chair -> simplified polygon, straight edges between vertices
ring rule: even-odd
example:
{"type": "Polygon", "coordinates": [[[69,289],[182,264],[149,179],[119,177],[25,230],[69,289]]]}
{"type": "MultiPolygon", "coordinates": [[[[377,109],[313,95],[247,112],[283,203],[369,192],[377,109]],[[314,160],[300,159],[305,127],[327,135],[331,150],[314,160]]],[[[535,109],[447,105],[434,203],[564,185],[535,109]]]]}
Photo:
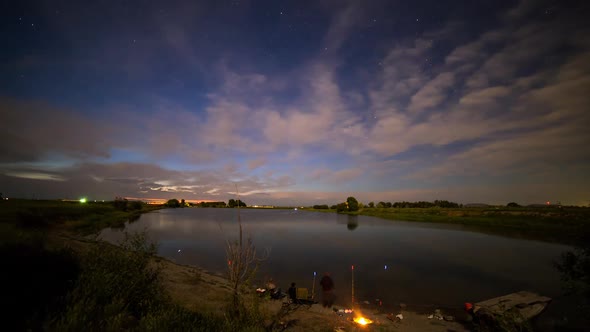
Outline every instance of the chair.
{"type": "Polygon", "coordinates": [[[308,300],[309,298],[309,292],[307,288],[297,288],[296,292],[296,296],[297,300],[308,300]]]}

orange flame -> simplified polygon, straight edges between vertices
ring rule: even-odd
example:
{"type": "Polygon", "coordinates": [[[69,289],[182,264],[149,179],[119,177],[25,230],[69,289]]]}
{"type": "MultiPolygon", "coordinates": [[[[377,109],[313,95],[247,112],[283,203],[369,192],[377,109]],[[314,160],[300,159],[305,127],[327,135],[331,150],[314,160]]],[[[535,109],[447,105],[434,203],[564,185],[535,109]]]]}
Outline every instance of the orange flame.
{"type": "Polygon", "coordinates": [[[362,317],[356,317],[355,319],[354,317],[354,322],[361,325],[366,326],[364,325],[372,324],[373,322],[372,320],[362,317]]]}

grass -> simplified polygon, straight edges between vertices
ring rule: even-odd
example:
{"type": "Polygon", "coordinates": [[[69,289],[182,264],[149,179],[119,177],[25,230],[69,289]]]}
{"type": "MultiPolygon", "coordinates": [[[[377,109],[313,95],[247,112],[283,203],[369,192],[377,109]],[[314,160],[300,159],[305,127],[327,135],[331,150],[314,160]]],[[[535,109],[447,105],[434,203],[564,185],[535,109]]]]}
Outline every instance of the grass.
{"type": "Polygon", "coordinates": [[[141,214],[161,208],[161,206],[152,206],[145,204],[116,204],[112,202],[90,202],[86,203],[51,200],[30,200],[12,199],[0,201],[0,224],[23,229],[37,230],[42,229],[56,229],[85,235],[95,233],[105,228],[123,228],[126,222],[137,220],[141,214]]]}
{"type": "MultiPolygon", "coordinates": [[[[517,208],[435,208],[364,208],[356,212],[344,212],[353,215],[363,215],[398,221],[411,221],[444,224],[452,224],[461,225],[468,229],[515,237],[519,237],[571,244],[577,244],[580,235],[590,233],[590,209],[575,207],[517,208]]],[[[322,212],[337,212],[334,210],[323,210],[305,209],[308,210],[322,212]]]]}
{"type": "Polygon", "coordinates": [[[174,302],[165,290],[159,260],[154,257],[156,250],[155,244],[148,243],[144,233],[129,235],[118,246],[85,238],[86,245],[83,249],[78,246],[76,250],[49,241],[49,233],[84,235],[94,233],[106,227],[124,227],[125,222],[137,219],[140,214],[155,209],[143,204],[126,204],[119,202],[96,203],[26,200],[0,201],[0,259],[3,263],[4,282],[0,284],[4,302],[10,304],[2,311],[8,319],[3,323],[18,330],[82,331],[265,331],[265,316],[255,307],[246,309],[247,314],[237,318],[227,314],[199,313],[188,309],[174,302]]]}

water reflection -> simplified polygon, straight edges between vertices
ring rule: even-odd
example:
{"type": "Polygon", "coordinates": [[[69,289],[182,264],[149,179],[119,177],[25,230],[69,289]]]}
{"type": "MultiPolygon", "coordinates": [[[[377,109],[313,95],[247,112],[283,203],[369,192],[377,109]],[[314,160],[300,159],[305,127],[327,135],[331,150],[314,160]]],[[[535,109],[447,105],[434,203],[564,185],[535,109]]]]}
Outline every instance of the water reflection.
{"type": "Polygon", "coordinates": [[[336,222],[339,224],[346,224],[349,231],[353,231],[358,228],[359,224],[359,216],[357,215],[337,214],[336,217],[336,222]]]}
{"type": "Polygon", "coordinates": [[[349,215],[348,218],[347,226],[348,230],[353,231],[357,228],[359,224],[358,221],[358,216],[354,215],[356,216],[349,215]]]}
{"type": "MultiPolygon", "coordinates": [[[[272,248],[271,255],[260,268],[259,276],[272,275],[280,288],[287,289],[292,281],[311,290],[314,285],[310,277],[314,271],[331,271],[336,284],[336,291],[341,301],[350,301],[350,266],[355,265],[355,298],[372,301],[378,297],[386,303],[400,303],[457,304],[476,301],[520,290],[536,291],[549,297],[560,294],[559,275],[552,267],[552,262],[569,247],[542,242],[512,239],[461,230],[456,227],[417,223],[395,222],[368,217],[286,210],[241,210],[245,233],[251,236],[257,248],[272,248]]],[[[159,211],[142,216],[140,220],[127,226],[129,230],[148,228],[151,238],[159,242],[159,254],[179,263],[197,265],[211,271],[223,273],[225,269],[225,240],[237,236],[237,215],[233,209],[179,209],[159,211]]],[[[102,236],[115,241],[121,234],[114,230],[105,230],[102,236]]]]}

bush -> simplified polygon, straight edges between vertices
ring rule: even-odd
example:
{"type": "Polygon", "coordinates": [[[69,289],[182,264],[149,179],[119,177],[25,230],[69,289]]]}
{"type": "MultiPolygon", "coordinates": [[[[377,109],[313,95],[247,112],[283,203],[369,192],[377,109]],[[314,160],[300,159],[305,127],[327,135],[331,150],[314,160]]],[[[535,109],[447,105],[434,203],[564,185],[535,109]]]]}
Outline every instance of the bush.
{"type": "Polygon", "coordinates": [[[160,280],[160,270],[149,266],[150,256],[155,253],[155,245],[146,243],[145,234],[141,233],[130,236],[126,235],[125,241],[121,245],[123,250],[107,243],[100,242],[91,250],[81,257],[82,272],[73,291],[67,296],[67,306],[65,312],[56,319],[52,327],[58,330],[116,330],[128,328],[167,301],[160,280]]]}

